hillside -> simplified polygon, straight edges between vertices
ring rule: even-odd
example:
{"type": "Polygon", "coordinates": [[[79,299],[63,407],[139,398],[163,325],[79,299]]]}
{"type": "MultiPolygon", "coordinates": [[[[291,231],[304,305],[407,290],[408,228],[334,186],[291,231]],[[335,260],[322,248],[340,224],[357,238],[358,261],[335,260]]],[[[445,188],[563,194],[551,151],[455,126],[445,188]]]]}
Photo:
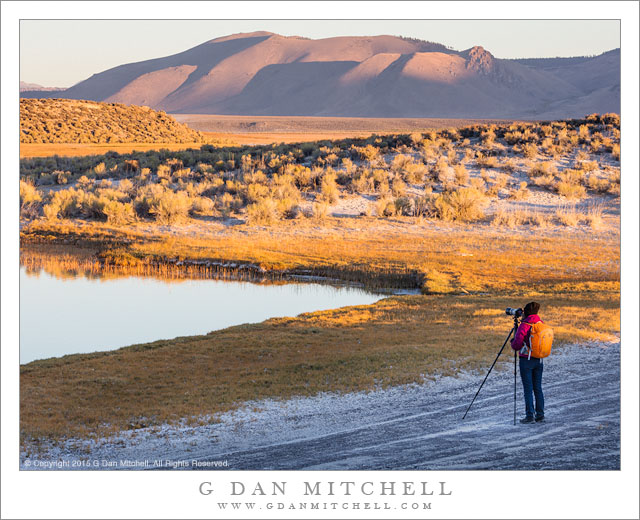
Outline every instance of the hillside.
{"type": "Polygon", "coordinates": [[[158,112],[147,107],[127,106],[122,104],[58,99],[20,99],[20,143],[27,143],[195,143],[204,141],[204,135],[178,122],[163,112],[158,112]]]}
{"type": "Polygon", "coordinates": [[[285,37],[265,31],[218,38],[172,56],[122,65],[99,73],[60,93],[56,97],[145,105],[172,113],[294,116],[489,118],[549,118],[582,117],[588,113],[620,112],[620,49],[599,56],[559,60],[502,60],[479,46],[458,52],[436,43],[391,36],[357,37],[338,37],[314,40],[297,37],[285,37]]]}
{"type": "MultiPolygon", "coordinates": [[[[20,80],[19,85],[19,89],[21,94],[24,92],[30,93],[33,92],[56,92],[66,90],[65,88],[55,87],[45,87],[38,84],[24,82],[20,80]]],[[[31,97],[38,97],[36,96],[28,96],[31,97]]]]}

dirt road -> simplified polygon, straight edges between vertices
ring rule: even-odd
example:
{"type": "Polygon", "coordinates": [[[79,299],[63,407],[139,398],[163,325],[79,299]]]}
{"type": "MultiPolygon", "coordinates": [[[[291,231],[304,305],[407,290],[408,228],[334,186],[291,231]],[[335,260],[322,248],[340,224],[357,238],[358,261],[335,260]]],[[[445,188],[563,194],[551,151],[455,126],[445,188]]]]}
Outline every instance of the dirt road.
{"type": "MultiPolygon", "coordinates": [[[[271,444],[257,443],[256,447],[230,451],[213,451],[207,458],[228,460],[229,466],[235,469],[479,469],[620,469],[619,348],[613,345],[606,348],[585,348],[578,354],[578,347],[546,361],[545,388],[547,400],[547,423],[513,426],[513,374],[508,370],[492,374],[465,420],[460,419],[481,380],[448,381],[428,391],[389,396],[365,409],[357,407],[344,414],[344,427],[334,432],[321,431],[322,415],[300,419],[318,424],[319,435],[294,437],[271,444]],[[360,425],[362,415],[376,416],[376,420],[360,425]]],[[[520,384],[518,380],[518,419],[522,416],[523,404],[520,384]]]]}
{"type": "MultiPolygon", "coordinates": [[[[365,393],[341,395],[330,394],[281,402],[271,401],[253,403],[241,410],[220,417],[221,422],[204,426],[165,427],[160,430],[129,432],[97,444],[63,448],[50,453],[49,460],[73,460],[78,452],[97,460],[126,460],[149,461],[135,469],[214,469],[217,463],[221,469],[244,470],[350,470],[379,469],[426,470],[549,469],[612,470],[620,468],[620,342],[570,346],[559,349],[546,360],[543,379],[545,392],[547,423],[513,426],[513,359],[504,354],[500,369],[492,373],[466,419],[461,417],[485,374],[465,374],[455,378],[442,378],[433,382],[365,393]]],[[[518,379],[518,419],[524,414],[521,385],[518,379]]],[[[111,469],[133,469],[116,463],[111,469]]]]}

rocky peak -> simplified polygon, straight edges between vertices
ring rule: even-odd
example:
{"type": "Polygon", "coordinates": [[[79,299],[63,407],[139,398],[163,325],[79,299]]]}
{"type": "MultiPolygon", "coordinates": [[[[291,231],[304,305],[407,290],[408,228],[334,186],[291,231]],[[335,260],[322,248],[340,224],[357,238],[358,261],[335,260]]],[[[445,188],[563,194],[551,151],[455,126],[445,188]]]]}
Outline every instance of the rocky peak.
{"type": "Polygon", "coordinates": [[[488,74],[492,72],[495,64],[495,59],[491,53],[487,51],[481,46],[475,46],[465,52],[466,58],[466,68],[474,71],[480,74],[488,74]]]}

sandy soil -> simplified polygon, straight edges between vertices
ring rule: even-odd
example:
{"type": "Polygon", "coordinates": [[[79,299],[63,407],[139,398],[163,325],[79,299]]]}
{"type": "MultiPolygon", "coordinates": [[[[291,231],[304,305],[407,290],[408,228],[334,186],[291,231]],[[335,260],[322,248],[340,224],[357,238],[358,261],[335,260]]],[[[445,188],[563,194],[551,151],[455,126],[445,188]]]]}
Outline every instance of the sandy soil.
{"type": "MultiPolygon", "coordinates": [[[[94,155],[103,155],[110,151],[114,151],[121,154],[126,154],[136,151],[144,151],[166,149],[177,151],[193,148],[198,149],[202,146],[202,143],[123,143],[112,144],[106,143],[102,144],[96,143],[85,144],[73,143],[20,143],[20,158],[45,157],[49,157],[55,155],[71,157],[94,155]]],[[[222,139],[222,137],[218,138],[211,139],[222,139]]]]}
{"type": "Polygon", "coordinates": [[[448,128],[459,128],[475,124],[509,124],[514,120],[490,119],[421,118],[379,118],[333,117],[279,116],[243,116],[192,114],[169,114],[179,122],[186,124],[192,129],[206,132],[268,134],[319,134],[345,133],[352,135],[356,133],[385,133],[422,131],[448,128]]]}
{"type": "MultiPolygon", "coordinates": [[[[596,342],[557,348],[545,362],[543,385],[545,393],[547,422],[528,425],[513,425],[513,363],[509,353],[504,355],[464,421],[462,417],[485,373],[462,373],[456,378],[442,378],[418,384],[355,394],[326,394],[283,401],[270,400],[247,403],[242,409],[218,416],[205,426],[168,426],[131,431],[100,441],[68,441],[37,457],[21,454],[21,469],[50,469],[63,461],[85,460],[98,461],[91,469],[210,469],[255,470],[294,469],[317,470],[363,470],[368,469],[443,470],[519,470],[542,469],[567,470],[616,470],[620,468],[620,342],[596,342]],[[115,461],[112,467],[101,461],[115,461]],[[154,467],[153,461],[164,461],[154,467]]],[[[523,415],[522,391],[518,380],[518,418],[523,415]]],[[[487,352],[487,368],[496,353],[487,352]]]]}

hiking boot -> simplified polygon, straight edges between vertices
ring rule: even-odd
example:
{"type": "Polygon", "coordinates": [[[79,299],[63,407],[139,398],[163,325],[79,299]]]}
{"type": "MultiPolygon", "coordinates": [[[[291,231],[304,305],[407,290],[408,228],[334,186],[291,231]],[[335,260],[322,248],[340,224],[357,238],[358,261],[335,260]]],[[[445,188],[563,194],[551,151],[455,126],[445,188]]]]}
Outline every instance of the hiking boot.
{"type": "Polygon", "coordinates": [[[543,415],[539,416],[536,416],[535,418],[535,422],[545,422],[545,416],[543,415]]]}
{"type": "Polygon", "coordinates": [[[531,416],[527,416],[520,420],[520,423],[525,424],[532,423],[534,422],[534,418],[531,416]]]}

